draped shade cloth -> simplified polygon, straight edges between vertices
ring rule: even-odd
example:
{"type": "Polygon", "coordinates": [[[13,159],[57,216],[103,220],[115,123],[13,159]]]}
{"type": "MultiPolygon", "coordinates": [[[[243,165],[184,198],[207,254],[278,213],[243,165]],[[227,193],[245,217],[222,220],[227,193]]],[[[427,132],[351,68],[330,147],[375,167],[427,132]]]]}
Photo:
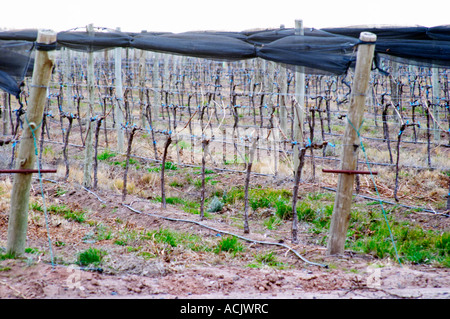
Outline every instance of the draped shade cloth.
{"type": "MultiPolygon", "coordinates": [[[[155,32],[130,33],[106,29],[98,30],[90,34],[85,31],[68,31],[58,33],[55,49],[66,47],[73,50],[91,52],[110,49],[118,47],[129,48],[217,60],[234,61],[246,59],[259,58],[283,64],[288,67],[303,66],[306,73],[343,75],[355,64],[355,47],[360,44],[359,36],[362,31],[376,33],[375,61],[382,57],[404,63],[425,66],[450,67],[450,26],[422,27],[377,27],[363,26],[357,27],[314,29],[305,29],[303,36],[295,35],[295,29],[275,29],[255,31],[231,32],[218,32],[210,31],[177,33],[155,32]]],[[[0,32],[0,88],[18,97],[24,77],[32,71],[32,54],[38,30],[30,29],[0,32]]]]}

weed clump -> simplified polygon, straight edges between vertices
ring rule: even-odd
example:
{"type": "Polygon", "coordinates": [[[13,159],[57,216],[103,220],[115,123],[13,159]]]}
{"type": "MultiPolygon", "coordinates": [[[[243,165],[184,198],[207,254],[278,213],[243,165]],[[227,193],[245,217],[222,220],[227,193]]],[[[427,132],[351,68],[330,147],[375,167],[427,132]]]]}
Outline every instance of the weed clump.
{"type": "MultiPolygon", "coordinates": [[[[280,190],[269,188],[255,188],[249,190],[249,198],[248,198],[250,207],[255,211],[259,208],[268,208],[275,207],[277,201],[288,201],[292,197],[292,193],[290,191],[282,189],[280,190]]],[[[225,202],[229,204],[233,204],[238,201],[243,201],[245,196],[243,187],[233,187],[229,192],[224,195],[225,202]]]]}
{"type": "Polygon", "coordinates": [[[387,257],[396,258],[395,246],[401,260],[415,264],[425,264],[436,263],[446,267],[450,267],[450,234],[447,232],[439,232],[431,230],[425,230],[418,226],[413,226],[405,222],[396,221],[392,215],[387,216],[387,222],[381,212],[372,211],[368,214],[363,214],[359,212],[353,212],[351,220],[351,226],[348,232],[349,243],[348,244],[349,248],[365,253],[374,255],[379,258],[385,258],[387,257]],[[395,244],[390,240],[390,235],[391,231],[393,236],[395,244]]]}
{"type": "Polygon", "coordinates": [[[101,161],[106,161],[113,157],[115,157],[117,154],[108,150],[106,150],[97,155],[97,159],[101,161]]]}
{"type": "Polygon", "coordinates": [[[214,196],[212,200],[210,202],[207,209],[208,212],[219,212],[223,209],[224,203],[216,196],[214,196]]]}
{"type": "Polygon", "coordinates": [[[218,243],[215,250],[216,253],[224,252],[228,252],[234,254],[241,252],[245,249],[239,241],[237,237],[233,236],[227,236],[229,237],[222,238],[218,243]]]}
{"type": "MultiPolygon", "coordinates": [[[[82,223],[86,221],[86,216],[85,212],[81,211],[73,210],[68,207],[65,205],[50,205],[47,209],[48,212],[50,212],[63,216],[64,219],[75,221],[79,223],[82,223]]],[[[44,211],[41,205],[37,203],[33,202],[32,204],[31,202],[29,208],[35,211],[43,212],[44,211]]]]}
{"type": "Polygon", "coordinates": [[[90,248],[78,254],[77,264],[81,265],[82,266],[86,266],[91,265],[96,266],[100,265],[104,257],[107,254],[106,251],[90,247],[92,248],[90,248]]]}

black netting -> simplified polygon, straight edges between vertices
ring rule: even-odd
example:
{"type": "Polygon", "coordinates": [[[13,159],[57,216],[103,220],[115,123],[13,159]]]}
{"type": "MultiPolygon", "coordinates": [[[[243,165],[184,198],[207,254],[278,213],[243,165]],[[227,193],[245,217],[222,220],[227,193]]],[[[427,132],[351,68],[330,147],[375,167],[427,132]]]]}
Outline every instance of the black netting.
{"type": "Polygon", "coordinates": [[[334,28],[325,28],[321,30],[334,34],[358,38],[359,38],[361,32],[370,32],[376,34],[378,39],[398,39],[421,40],[426,40],[430,39],[427,34],[428,28],[420,26],[414,27],[390,26],[354,26],[356,27],[334,28]]]}
{"type": "Polygon", "coordinates": [[[0,41],[0,88],[6,92],[15,96],[18,97],[20,93],[20,88],[22,84],[24,77],[31,74],[31,69],[32,65],[30,57],[32,50],[33,42],[19,41],[0,41]]]}
{"type": "MultiPolygon", "coordinates": [[[[450,26],[438,26],[430,28],[420,26],[414,27],[385,26],[381,27],[361,26],[359,27],[312,29],[305,28],[303,36],[295,35],[295,30],[290,28],[236,32],[219,32],[211,31],[178,33],[152,32],[130,33],[104,29],[89,34],[85,31],[74,30],[57,33],[57,48],[66,47],[74,50],[91,52],[119,47],[130,48],[218,60],[233,61],[258,57],[286,65],[287,67],[302,66],[305,73],[343,75],[354,65],[355,59],[354,50],[359,41],[360,33],[364,31],[375,33],[377,37],[375,52],[377,61],[382,57],[404,63],[426,66],[450,67],[450,26]]],[[[11,94],[17,95],[29,61],[29,51],[37,36],[37,30],[0,31],[0,87],[11,94]]]]}
{"type": "Polygon", "coordinates": [[[188,32],[185,33],[156,36],[144,34],[135,36],[131,41],[131,46],[138,49],[161,52],[167,52],[195,57],[223,60],[239,60],[252,58],[256,58],[256,51],[255,46],[230,36],[212,34],[205,32],[188,32]]]}
{"type": "Polygon", "coordinates": [[[415,65],[431,67],[435,66],[444,67],[450,67],[450,42],[445,41],[427,40],[381,40],[377,41],[376,50],[377,54],[386,58],[397,62],[415,65]]]}
{"type": "Polygon", "coordinates": [[[312,74],[316,73],[323,74],[342,74],[346,72],[352,62],[355,58],[353,54],[355,45],[360,41],[349,37],[337,36],[304,36],[290,35],[263,46],[258,50],[258,56],[265,59],[285,64],[306,67],[305,72],[312,74]]]}
{"type": "Polygon", "coordinates": [[[69,32],[62,32],[58,33],[57,37],[57,41],[58,45],[62,47],[66,47],[72,50],[90,52],[103,50],[108,49],[114,47],[129,47],[131,37],[125,33],[113,31],[105,32],[94,32],[92,36],[86,32],[78,31],[73,31],[69,32]]]}

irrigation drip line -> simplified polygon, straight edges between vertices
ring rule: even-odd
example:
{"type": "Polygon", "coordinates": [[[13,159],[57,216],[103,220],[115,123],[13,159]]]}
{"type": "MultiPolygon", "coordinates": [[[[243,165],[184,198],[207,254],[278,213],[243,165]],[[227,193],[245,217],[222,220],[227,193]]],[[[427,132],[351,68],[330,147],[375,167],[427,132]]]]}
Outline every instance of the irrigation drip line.
{"type": "Polygon", "coordinates": [[[183,219],[173,218],[159,215],[150,213],[146,213],[138,210],[126,204],[122,203],[122,207],[123,206],[136,213],[167,220],[175,222],[179,222],[190,223],[203,227],[218,233],[233,236],[245,241],[263,245],[269,245],[282,247],[293,253],[300,259],[304,262],[313,265],[328,268],[328,265],[317,263],[310,261],[305,258],[292,248],[286,244],[280,243],[271,242],[255,240],[250,238],[239,235],[212,227],[196,221],[183,219]]]}

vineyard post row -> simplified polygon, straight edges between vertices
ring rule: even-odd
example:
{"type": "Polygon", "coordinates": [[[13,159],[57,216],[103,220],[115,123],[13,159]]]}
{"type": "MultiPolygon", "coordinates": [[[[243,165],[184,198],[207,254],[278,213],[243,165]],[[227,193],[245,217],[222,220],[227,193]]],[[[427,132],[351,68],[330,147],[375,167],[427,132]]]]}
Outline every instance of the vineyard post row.
{"type": "MultiPolygon", "coordinates": [[[[122,63],[121,48],[116,48],[114,52],[115,52],[115,76],[114,81],[115,91],[114,102],[115,104],[114,109],[116,116],[116,125],[115,129],[117,133],[122,134],[122,139],[124,138],[123,135],[126,131],[121,126],[124,122],[123,117],[123,113],[122,109],[124,108],[124,95],[122,83],[122,63]],[[119,111],[122,115],[122,120],[120,120],[120,116],[119,111]]],[[[91,61],[92,53],[88,53],[88,67],[87,69],[88,73],[86,78],[88,82],[88,108],[88,114],[85,119],[85,124],[89,126],[89,132],[93,131],[93,127],[91,124],[91,119],[93,115],[91,111],[93,103],[92,100],[93,94],[90,93],[93,87],[93,82],[94,76],[92,70],[94,65],[89,61],[91,61]]],[[[298,106],[301,111],[299,113],[303,116],[303,104],[301,96],[303,95],[304,100],[304,91],[305,87],[304,82],[302,86],[302,81],[296,81],[295,96],[299,100],[296,100],[295,107],[293,111],[294,116],[290,116],[290,120],[294,120],[293,128],[297,128],[297,123],[299,127],[300,123],[304,123],[304,119],[299,118],[296,124],[297,117],[295,114],[298,106]]],[[[270,145],[273,145],[272,153],[274,158],[275,171],[276,173],[277,163],[278,163],[277,158],[282,150],[280,144],[279,145],[281,138],[275,138],[276,134],[272,134],[272,140],[270,145]]],[[[280,107],[278,110],[278,119],[283,131],[287,131],[287,122],[282,123],[286,118],[286,112],[281,112],[286,110],[281,108],[281,105],[285,107],[286,101],[277,103],[280,107]]],[[[277,107],[275,102],[270,100],[275,97],[279,98],[281,102],[282,97],[286,95],[285,86],[280,88],[281,95],[273,94],[274,95],[269,94],[270,97],[268,103],[272,103],[269,105],[269,109],[274,109],[277,107]]],[[[155,102],[153,103],[154,115],[158,116],[157,112],[161,111],[164,119],[164,113],[166,110],[162,107],[160,111],[160,103],[157,102],[158,98],[158,94],[154,94],[155,102]]],[[[88,153],[88,146],[85,148],[85,172],[91,173],[91,169],[86,169],[90,165],[87,161],[88,158],[92,159],[93,157],[92,152],[88,153]]],[[[439,91],[438,86],[433,84],[433,99],[437,98],[439,101],[439,91]]],[[[288,81],[282,76],[286,75],[286,69],[281,69],[285,72],[280,72],[278,75],[279,79],[280,83],[284,83],[288,81]],[[282,81],[280,79],[283,78],[282,81]]],[[[275,71],[273,65],[270,65],[274,62],[270,62],[268,65],[269,71],[270,76],[273,78],[275,71]]],[[[155,63],[154,66],[153,74],[159,74],[159,63],[155,63]]],[[[273,81],[269,80],[267,86],[271,87],[268,91],[273,92],[273,81]]],[[[291,140],[301,142],[303,138],[296,137],[293,135],[291,140]]],[[[168,71],[168,63],[164,63],[164,74],[166,75],[168,71]]],[[[303,75],[304,80],[304,76],[303,72],[297,72],[302,68],[296,68],[296,79],[298,75],[303,75]]],[[[68,98],[66,103],[71,103],[73,100],[69,97],[73,95],[71,94],[67,93],[68,98]]],[[[437,105],[440,102],[435,102],[432,108],[438,110],[437,105]]],[[[164,81],[164,86],[169,85],[170,87],[170,81],[164,81]]],[[[139,99],[142,103],[144,96],[140,94],[139,99]]],[[[89,182],[87,178],[84,180],[86,181],[85,185],[89,187],[89,182]]],[[[399,98],[394,96],[390,98],[394,101],[399,98]]],[[[300,149],[296,147],[293,147],[293,151],[295,152],[300,149]]],[[[436,114],[435,119],[439,120],[439,117],[438,113],[433,113],[436,114]]],[[[158,81],[157,77],[152,77],[153,81],[158,81]]],[[[303,133],[303,128],[299,128],[299,133],[303,133]]],[[[433,121],[435,128],[438,123],[437,121],[433,121]]],[[[401,119],[399,113],[393,113],[397,116],[401,119]]],[[[298,157],[294,155],[293,159],[297,161],[298,157]]],[[[122,151],[119,150],[120,153],[123,153],[124,146],[122,145],[122,151]]],[[[230,109],[233,110],[233,106],[230,102],[230,109]]],[[[141,70],[141,63],[139,63],[139,70],[141,70]]],[[[139,85],[141,91],[143,89],[142,85],[139,85]]],[[[170,88],[165,87],[164,90],[168,90],[170,88]]],[[[169,108],[167,108],[167,114],[169,114],[169,108]]],[[[297,169],[298,165],[297,165],[292,166],[297,169]]],[[[169,116],[169,127],[171,122],[169,116]]],[[[175,146],[178,147],[178,143],[175,143],[175,146]]],[[[301,76],[297,78],[301,80],[301,76]]],[[[434,132],[438,131],[436,128],[434,132]]],[[[161,92],[161,96],[164,94],[161,92]]],[[[435,73],[433,71],[433,76],[435,73]]],[[[139,77],[141,81],[141,77],[139,76],[139,77]]],[[[69,90],[69,85],[67,87],[69,90]]],[[[236,143],[234,142],[236,148],[236,143]]],[[[153,87],[157,87],[156,85],[153,87]]],[[[71,108],[69,105],[69,109],[71,108]]],[[[145,125],[143,122],[143,126],[145,125]]],[[[155,159],[157,158],[155,155],[155,159]]],[[[167,98],[167,92],[166,95],[167,98]]],[[[142,109],[141,112],[142,115],[142,109]]]]}

